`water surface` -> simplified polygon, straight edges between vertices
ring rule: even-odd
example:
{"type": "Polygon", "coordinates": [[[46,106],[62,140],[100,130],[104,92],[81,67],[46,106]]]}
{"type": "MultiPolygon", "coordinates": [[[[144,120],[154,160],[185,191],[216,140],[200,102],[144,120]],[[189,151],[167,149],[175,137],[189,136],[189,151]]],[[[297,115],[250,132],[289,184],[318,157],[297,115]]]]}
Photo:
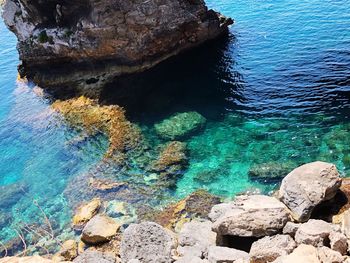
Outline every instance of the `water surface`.
{"type": "Polygon", "coordinates": [[[81,144],[70,143],[77,137],[77,132],[66,126],[59,117],[50,110],[51,97],[44,94],[34,85],[16,81],[18,59],[15,37],[0,22],[0,155],[0,185],[1,189],[0,218],[0,240],[5,241],[17,235],[15,230],[23,225],[42,222],[42,214],[32,200],[37,200],[58,233],[69,225],[73,198],[80,202],[86,197],[79,194],[79,185],[71,181],[87,173],[99,173],[107,177],[130,182],[134,187],[132,197],[116,195],[117,200],[129,201],[133,205],[140,203],[162,205],[182,197],[201,187],[219,196],[230,197],[240,192],[251,191],[268,193],[278,186],[279,179],[254,179],[249,177],[249,171],[258,165],[285,166],[293,168],[303,163],[319,160],[335,163],[343,176],[348,175],[350,170],[350,12],[350,1],[318,0],[299,1],[209,0],[207,5],[235,19],[236,24],[230,29],[230,37],[216,41],[164,63],[135,79],[125,78],[125,83],[130,88],[132,96],[124,94],[114,88],[106,88],[101,95],[101,103],[117,103],[126,107],[128,117],[141,126],[146,139],[151,145],[150,155],[155,155],[157,146],[164,143],[156,135],[152,125],[178,112],[197,111],[207,118],[207,124],[204,130],[185,140],[188,146],[189,166],[178,179],[176,187],[160,193],[154,198],[149,174],[135,159],[130,168],[122,171],[98,166],[107,146],[107,139],[103,136],[94,137],[81,144]]]}

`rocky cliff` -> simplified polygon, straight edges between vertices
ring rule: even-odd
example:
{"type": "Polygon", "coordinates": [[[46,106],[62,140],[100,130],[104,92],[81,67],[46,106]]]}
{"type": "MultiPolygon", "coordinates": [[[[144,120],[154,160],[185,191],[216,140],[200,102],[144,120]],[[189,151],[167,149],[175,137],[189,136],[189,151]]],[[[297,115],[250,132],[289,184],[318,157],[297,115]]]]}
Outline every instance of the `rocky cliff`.
{"type": "Polygon", "coordinates": [[[21,75],[31,78],[44,87],[73,85],[86,90],[100,87],[116,76],[145,70],[178,53],[207,41],[227,32],[227,27],[233,21],[207,8],[203,0],[56,0],[6,0],[3,15],[5,22],[11,31],[15,33],[18,39],[18,50],[22,64],[20,68],[21,75]]]}

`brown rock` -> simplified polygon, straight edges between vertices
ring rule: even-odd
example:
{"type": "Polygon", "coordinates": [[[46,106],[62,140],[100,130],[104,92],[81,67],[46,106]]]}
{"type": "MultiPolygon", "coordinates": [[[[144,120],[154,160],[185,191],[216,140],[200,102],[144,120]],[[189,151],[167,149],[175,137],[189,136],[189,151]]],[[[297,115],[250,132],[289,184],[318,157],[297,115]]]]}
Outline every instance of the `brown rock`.
{"type": "Polygon", "coordinates": [[[212,195],[204,190],[198,190],[187,197],[174,204],[170,205],[162,211],[158,212],[158,211],[148,214],[142,216],[141,219],[153,221],[169,229],[177,231],[182,228],[183,224],[190,221],[194,218],[199,217],[199,218],[208,219],[208,215],[212,207],[216,204],[220,203],[220,198],[212,195]]]}
{"type": "Polygon", "coordinates": [[[59,256],[68,261],[70,261],[74,259],[74,258],[78,256],[78,246],[76,241],[74,240],[68,240],[63,243],[61,248],[59,252],[58,253],[59,256]]]}
{"type": "Polygon", "coordinates": [[[82,232],[82,235],[81,240],[86,243],[89,244],[98,244],[110,241],[112,238],[116,236],[118,231],[120,227],[112,218],[102,215],[96,215],[87,223],[82,232]]]}

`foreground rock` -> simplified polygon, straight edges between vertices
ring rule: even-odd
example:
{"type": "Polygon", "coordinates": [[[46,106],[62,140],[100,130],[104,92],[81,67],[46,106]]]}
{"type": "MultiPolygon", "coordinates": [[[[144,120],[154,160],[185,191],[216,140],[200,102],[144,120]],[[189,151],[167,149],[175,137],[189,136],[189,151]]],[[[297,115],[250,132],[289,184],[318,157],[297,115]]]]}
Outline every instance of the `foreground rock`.
{"type": "Polygon", "coordinates": [[[282,182],[279,193],[279,197],[287,206],[292,212],[294,219],[301,222],[305,222],[309,219],[314,208],[317,205],[324,201],[329,200],[334,197],[341,184],[341,180],[338,172],[336,168],[333,164],[322,162],[313,162],[299,167],[294,170],[285,177],[282,182]]]}
{"type": "Polygon", "coordinates": [[[81,236],[82,241],[88,244],[99,244],[101,243],[110,241],[117,233],[120,227],[112,218],[102,215],[96,215],[87,223],[82,232],[82,238],[81,236]]]}
{"type": "Polygon", "coordinates": [[[200,114],[196,112],[185,112],[176,114],[165,120],[160,123],[154,125],[154,127],[157,133],[161,138],[169,140],[175,140],[182,139],[197,131],[203,127],[206,121],[206,119],[200,114]]]}
{"type": "Polygon", "coordinates": [[[288,235],[277,235],[270,237],[265,237],[253,243],[249,254],[251,258],[251,263],[260,263],[271,262],[279,257],[287,255],[291,253],[295,249],[296,245],[295,241],[288,235]]]}
{"type": "Polygon", "coordinates": [[[310,263],[321,263],[318,257],[317,250],[316,248],[310,245],[307,245],[303,244],[299,246],[289,255],[285,256],[283,256],[275,260],[274,263],[296,263],[298,262],[303,263],[301,262],[310,263]]]}
{"type": "Polygon", "coordinates": [[[208,254],[208,250],[210,246],[214,246],[216,243],[217,234],[211,230],[212,225],[210,221],[203,221],[195,220],[185,224],[179,234],[178,239],[178,254],[182,257],[186,258],[191,257],[205,258],[208,254]]]}
{"type": "Polygon", "coordinates": [[[249,254],[243,251],[235,249],[224,247],[212,246],[209,248],[208,257],[208,261],[211,263],[224,263],[222,262],[228,263],[249,262],[249,254]]]}
{"type": "Polygon", "coordinates": [[[140,224],[131,224],[124,232],[121,244],[121,249],[120,253],[122,262],[129,262],[130,260],[137,259],[143,263],[168,263],[172,262],[172,258],[176,244],[175,237],[170,231],[165,229],[159,225],[155,223],[149,222],[144,222],[140,224]]]}
{"type": "Polygon", "coordinates": [[[91,91],[100,87],[115,76],[144,70],[180,52],[214,38],[227,31],[227,27],[233,21],[223,17],[212,10],[208,10],[203,1],[166,0],[161,2],[154,0],[137,2],[128,0],[109,0],[57,1],[23,0],[6,0],[3,16],[6,24],[17,36],[19,54],[22,61],[21,75],[35,80],[40,85],[46,87],[50,86],[62,88],[72,86],[91,91]]]}
{"type": "Polygon", "coordinates": [[[209,216],[213,222],[213,230],[217,233],[222,236],[226,235],[246,237],[260,237],[279,233],[283,228],[289,219],[289,214],[285,205],[275,198],[261,195],[254,195],[250,196],[238,196],[235,201],[230,203],[225,203],[214,206],[210,212],[209,216]]]}
{"type": "Polygon", "coordinates": [[[328,239],[330,234],[333,230],[332,226],[331,224],[321,220],[314,220],[312,219],[307,222],[303,224],[301,224],[297,231],[296,230],[295,239],[298,244],[303,244],[312,245],[316,247],[320,247],[324,245],[328,239]]]}
{"type": "Polygon", "coordinates": [[[68,260],[66,261],[70,261],[72,260],[78,256],[78,246],[76,241],[74,240],[68,240],[63,243],[61,248],[57,255],[59,260],[60,259],[62,260],[60,261],[68,260]]]}
{"type": "Polygon", "coordinates": [[[114,263],[116,262],[116,258],[111,254],[109,253],[105,253],[93,250],[87,250],[73,260],[73,262],[78,263],[114,263]]]}
{"type": "Polygon", "coordinates": [[[29,256],[27,257],[7,257],[0,259],[0,263],[54,263],[54,261],[38,256],[29,256]]]}
{"type": "Polygon", "coordinates": [[[334,251],[327,247],[322,247],[316,248],[310,245],[302,244],[295,249],[290,255],[277,258],[273,263],[303,263],[338,263],[347,262],[346,257],[342,256],[339,252],[334,251]]]}

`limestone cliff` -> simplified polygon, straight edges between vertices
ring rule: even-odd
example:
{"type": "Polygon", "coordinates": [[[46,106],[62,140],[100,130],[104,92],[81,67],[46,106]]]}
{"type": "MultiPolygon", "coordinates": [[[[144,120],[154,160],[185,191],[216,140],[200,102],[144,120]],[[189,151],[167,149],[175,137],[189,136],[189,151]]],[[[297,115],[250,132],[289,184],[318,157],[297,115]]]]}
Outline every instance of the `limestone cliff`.
{"type": "Polygon", "coordinates": [[[102,86],[113,77],[145,70],[168,58],[182,51],[214,38],[227,31],[227,27],[232,21],[207,8],[203,0],[53,0],[6,0],[3,15],[5,22],[11,31],[15,33],[18,39],[18,49],[21,61],[20,73],[33,79],[38,83],[46,87],[53,86],[75,85],[79,88],[87,90],[102,86]]]}

